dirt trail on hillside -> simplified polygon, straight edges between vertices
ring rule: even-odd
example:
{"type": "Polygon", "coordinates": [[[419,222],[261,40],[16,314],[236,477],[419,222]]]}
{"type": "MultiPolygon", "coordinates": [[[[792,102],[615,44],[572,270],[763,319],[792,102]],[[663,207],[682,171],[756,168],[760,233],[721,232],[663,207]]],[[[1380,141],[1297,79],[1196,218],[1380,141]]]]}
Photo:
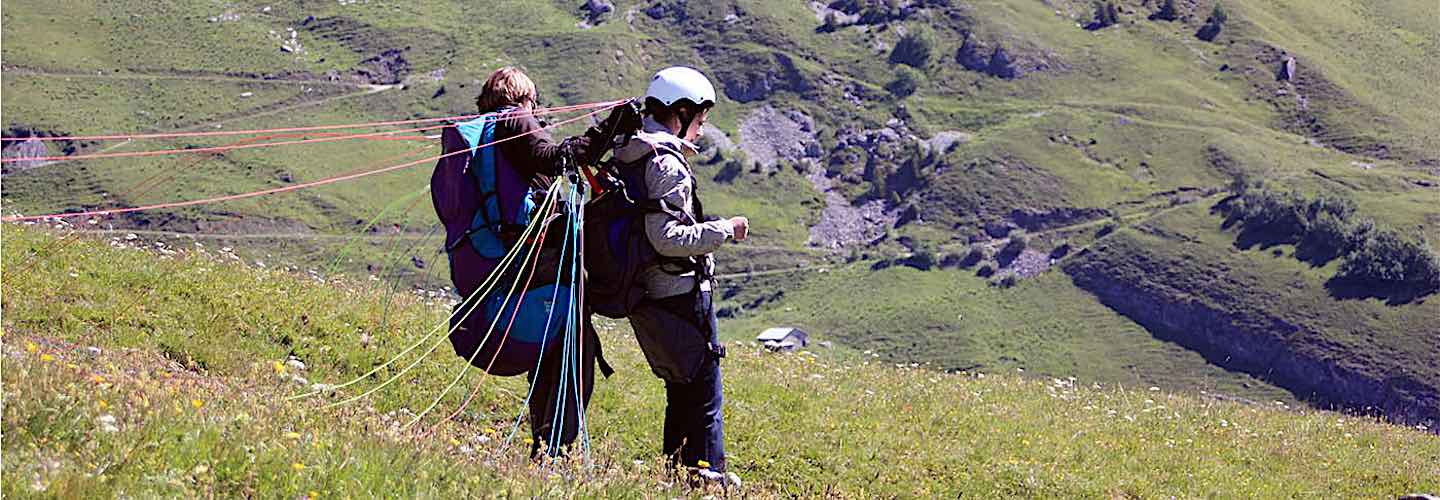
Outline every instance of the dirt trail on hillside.
{"type": "Polygon", "coordinates": [[[323,79],[250,77],[220,74],[199,74],[183,72],[162,72],[138,73],[134,72],[116,73],[107,73],[98,70],[94,72],[74,70],[40,69],[9,65],[2,65],[0,69],[7,73],[20,75],[65,78],[109,79],[122,80],[169,80],[256,83],[293,84],[351,87],[368,87],[372,85],[362,83],[323,79]]]}

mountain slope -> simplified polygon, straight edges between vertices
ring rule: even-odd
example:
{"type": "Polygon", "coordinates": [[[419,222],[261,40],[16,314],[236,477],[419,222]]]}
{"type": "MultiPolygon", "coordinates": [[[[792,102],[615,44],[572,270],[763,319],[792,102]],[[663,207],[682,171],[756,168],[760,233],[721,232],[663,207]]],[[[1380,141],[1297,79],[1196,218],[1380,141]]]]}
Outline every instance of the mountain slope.
{"type": "MultiPolygon", "coordinates": [[[[573,462],[532,468],[515,448],[501,449],[525,389],[518,379],[488,379],[461,417],[423,438],[398,429],[464,365],[444,349],[367,401],[330,410],[322,405],[340,396],[283,401],[306,387],[291,380],[332,383],[358,376],[423,336],[445,308],[412,295],[390,296],[342,282],[326,285],[280,272],[250,268],[193,249],[163,255],[89,237],[65,244],[52,231],[6,225],[3,235],[4,294],[4,489],[6,496],[189,495],[244,492],[266,496],[588,495],[695,495],[663,473],[653,450],[663,395],[624,326],[604,325],[603,342],[620,373],[599,384],[591,413],[593,471],[573,462]]],[[[727,443],[734,469],[747,479],[743,494],[760,497],[807,496],[1296,496],[1323,495],[1383,497],[1438,488],[1440,439],[1429,433],[1331,413],[1243,404],[1159,390],[1115,389],[1083,380],[1040,380],[1001,374],[953,374],[861,361],[847,352],[772,355],[745,343],[732,343],[727,362],[727,443]]],[[[428,429],[458,406],[466,390],[456,388],[421,425],[428,429]]],[[[354,394],[377,383],[371,378],[338,394],[354,394]]],[[[473,371],[462,386],[478,382],[473,371]]]]}
{"type": "MultiPolygon", "coordinates": [[[[777,324],[799,324],[889,362],[928,362],[943,369],[1024,369],[1033,374],[1222,393],[1257,400],[1302,400],[1363,409],[1366,398],[1315,397],[1315,380],[1294,382],[1176,339],[1209,335],[1203,327],[1176,333],[1058,269],[1075,257],[1045,258],[1059,249],[1089,249],[1087,277],[1145,282],[1168,278],[1146,264],[1172,261],[1176,245],[1199,245],[1182,254],[1199,261],[1163,270],[1201,288],[1215,271],[1263,296],[1304,294],[1300,301],[1250,299],[1241,322],[1308,314],[1340,320],[1307,322],[1321,349],[1330,366],[1352,366],[1395,391],[1440,385],[1433,372],[1403,367],[1439,357],[1440,326],[1405,319],[1434,315],[1434,294],[1406,303],[1344,297],[1319,289],[1337,270],[1240,250],[1204,210],[1242,179],[1351,199],[1363,214],[1416,239],[1440,239],[1439,102],[1431,87],[1440,64],[1440,14],[1429,1],[1183,0],[1175,22],[1149,19],[1159,1],[1118,0],[1118,24],[1088,31],[1095,7],[1090,0],[958,1],[621,1],[598,17],[569,1],[467,3],[430,0],[391,5],[348,2],[115,2],[103,10],[87,2],[8,2],[3,45],[6,134],[262,128],[335,124],[469,113],[478,82],[499,65],[520,64],[536,78],[546,104],[573,104],[634,95],[657,67],[688,63],[714,76],[722,95],[713,122],[737,147],[699,167],[710,212],[751,216],[756,238],[721,252],[729,328],[738,339],[777,324]],[[1028,232],[1027,266],[1016,288],[1004,287],[1011,270],[992,256],[965,271],[879,268],[1007,246],[1016,227],[1028,232]],[[930,58],[911,67],[890,56],[903,38],[929,33],[930,58]],[[811,247],[812,229],[866,225],[839,249],[811,247]],[[1229,17],[1213,42],[1195,36],[1218,3],[1229,17]],[[888,90],[903,72],[915,86],[908,97],[888,90]],[[836,290],[885,290],[861,300],[836,296],[836,290]],[[1344,320],[1356,311],[1381,319],[1362,324],[1344,320]],[[1130,226],[1151,237],[1133,245],[1130,226]],[[1296,74],[1277,78],[1292,56],[1296,74]],[[974,276],[984,267],[1000,270],[993,278],[974,276]]],[[[413,170],[279,196],[96,220],[98,227],[196,233],[250,263],[387,282],[392,289],[444,286],[446,272],[423,193],[426,166],[413,170]]],[[[175,157],[60,162],[5,175],[4,208],[29,213],[139,205],[270,188],[436,154],[428,141],[329,142],[175,157]]],[[[199,140],[71,145],[80,153],[208,146],[228,141],[199,140]]],[[[1183,294],[1154,294],[1133,299],[1158,306],[1185,304],[1183,294]]],[[[164,236],[168,245],[192,246],[188,238],[164,236]]]]}

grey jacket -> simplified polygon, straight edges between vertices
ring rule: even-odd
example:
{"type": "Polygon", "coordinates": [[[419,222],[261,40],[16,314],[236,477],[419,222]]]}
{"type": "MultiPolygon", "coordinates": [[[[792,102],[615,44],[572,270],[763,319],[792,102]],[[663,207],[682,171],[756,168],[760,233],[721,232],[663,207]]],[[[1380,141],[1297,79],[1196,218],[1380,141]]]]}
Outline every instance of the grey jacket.
{"type": "MultiPolygon", "coordinates": [[[[701,261],[710,274],[714,268],[712,253],[733,237],[734,229],[728,219],[708,222],[694,221],[679,221],[663,213],[646,214],[645,223],[646,234],[658,253],[668,257],[690,257],[701,261]]],[[[679,207],[685,214],[694,215],[695,179],[687,162],[672,155],[655,155],[646,166],[645,181],[650,195],[673,207],[679,207]]],[[[688,156],[695,153],[698,147],[672,134],[668,128],[647,117],[640,132],[628,143],[615,151],[616,158],[623,162],[633,162],[653,153],[657,145],[665,145],[688,156]]],[[[656,299],[674,296],[694,290],[697,286],[695,272],[678,275],[668,273],[656,265],[644,271],[641,277],[649,298],[656,299]]],[[[707,282],[701,284],[702,289],[709,289],[714,284],[707,282]]]]}

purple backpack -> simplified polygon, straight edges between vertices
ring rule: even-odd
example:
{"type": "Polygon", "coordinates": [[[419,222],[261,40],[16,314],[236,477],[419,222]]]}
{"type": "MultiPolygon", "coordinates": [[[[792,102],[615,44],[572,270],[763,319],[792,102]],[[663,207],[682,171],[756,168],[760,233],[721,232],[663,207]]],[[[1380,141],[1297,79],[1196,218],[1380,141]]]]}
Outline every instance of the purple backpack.
{"type": "Polygon", "coordinates": [[[535,366],[542,350],[556,348],[569,311],[571,294],[568,287],[554,283],[555,272],[546,270],[546,252],[540,251],[542,263],[530,287],[517,293],[518,303],[506,296],[516,273],[501,276],[489,295],[472,297],[479,287],[496,270],[500,259],[516,244],[528,244],[514,240],[528,223],[534,208],[531,190],[494,146],[476,148],[495,141],[495,118],[489,115],[442,129],[443,153],[468,152],[444,157],[437,162],[431,178],[431,194],[436,212],[445,229],[452,283],[464,301],[452,313],[450,339],[457,355],[497,376],[522,374],[535,366]]]}

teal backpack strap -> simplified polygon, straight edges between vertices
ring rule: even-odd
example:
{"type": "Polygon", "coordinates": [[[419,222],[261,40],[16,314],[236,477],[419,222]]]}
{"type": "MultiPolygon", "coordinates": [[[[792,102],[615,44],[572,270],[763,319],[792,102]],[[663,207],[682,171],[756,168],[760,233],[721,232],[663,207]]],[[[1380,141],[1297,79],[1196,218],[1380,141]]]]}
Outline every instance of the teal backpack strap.
{"type": "Polygon", "coordinates": [[[471,243],[480,254],[488,258],[497,258],[504,255],[508,249],[499,236],[498,231],[501,224],[498,199],[497,166],[496,148],[492,146],[478,147],[495,141],[497,118],[496,114],[487,114],[473,120],[458,124],[457,128],[472,150],[468,173],[476,180],[478,187],[479,207],[471,223],[470,234],[471,243]]]}

